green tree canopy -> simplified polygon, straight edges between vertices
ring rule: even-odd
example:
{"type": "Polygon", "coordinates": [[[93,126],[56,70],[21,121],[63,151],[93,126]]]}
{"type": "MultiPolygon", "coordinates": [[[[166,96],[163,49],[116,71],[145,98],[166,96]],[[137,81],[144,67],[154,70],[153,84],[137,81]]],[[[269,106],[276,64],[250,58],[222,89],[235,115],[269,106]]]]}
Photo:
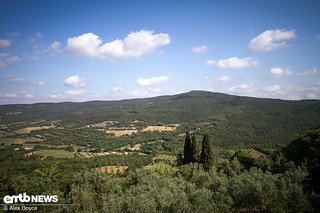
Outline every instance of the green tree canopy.
{"type": "Polygon", "coordinates": [[[320,192],[320,184],[319,186],[320,180],[320,127],[312,129],[306,131],[300,135],[295,139],[287,146],[283,150],[286,157],[289,161],[293,161],[297,165],[303,165],[307,167],[309,174],[310,181],[308,181],[309,188],[315,192],[319,194],[320,192]]]}
{"type": "Polygon", "coordinates": [[[213,164],[213,155],[212,148],[210,142],[209,135],[207,134],[205,134],[202,143],[202,150],[200,156],[200,163],[204,164],[203,165],[204,170],[206,171],[210,170],[213,164]]]}
{"type": "Polygon", "coordinates": [[[200,157],[199,143],[198,142],[195,134],[193,132],[191,139],[191,149],[192,155],[191,162],[198,162],[200,157]]]}
{"type": "Polygon", "coordinates": [[[233,158],[237,158],[242,165],[245,169],[249,169],[253,166],[254,166],[255,161],[253,157],[251,156],[249,152],[242,150],[237,150],[234,155],[233,158]]]}
{"type": "Polygon", "coordinates": [[[187,164],[191,162],[192,158],[191,142],[190,134],[191,133],[187,132],[186,133],[184,148],[184,164],[187,164]]]}

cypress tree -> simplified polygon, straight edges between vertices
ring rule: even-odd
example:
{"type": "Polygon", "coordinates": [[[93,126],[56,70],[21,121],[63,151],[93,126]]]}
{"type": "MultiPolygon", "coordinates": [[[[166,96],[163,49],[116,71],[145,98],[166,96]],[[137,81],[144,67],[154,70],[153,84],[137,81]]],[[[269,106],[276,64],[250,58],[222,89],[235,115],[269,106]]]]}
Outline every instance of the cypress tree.
{"type": "Polygon", "coordinates": [[[184,164],[187,164],[191,162],[192,158],[191,144],[191,140],[189,132],[186,132],[185,142],[184,147],[184,164]]]}
{"type": "Polygon", "coordinates": [[[199,154],[200,151],[199,148],[199,144],[196,138],[195,134],[193,134],[191,140],[191,147],[192,157],[191,162],[198,162],[199,160],[200,155],[199,157],[200,152],[199,154]]]}
{"type": "Polygon", "coordinates": [[[202,143],[202,149],[200,157],[200,163],[204,164],[203,165],[204,170],[207,171],[212,167],[213,163],[213,155],[211,146],[208,134],[205,134],[202,143]]]}

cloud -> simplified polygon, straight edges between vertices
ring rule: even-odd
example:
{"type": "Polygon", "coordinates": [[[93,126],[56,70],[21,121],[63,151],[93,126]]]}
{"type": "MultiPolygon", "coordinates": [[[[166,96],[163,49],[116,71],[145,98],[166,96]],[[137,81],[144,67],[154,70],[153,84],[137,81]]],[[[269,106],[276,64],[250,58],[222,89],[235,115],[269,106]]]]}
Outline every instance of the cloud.
{"type": "Polygon", "coordinates": [[[21,100],[30,99],[35,98],[37,96],[35,95],[34,94],[27,91],[21,91],[17,93],[15,92],[11,92],[3,94],[0,94],[0,97],[7,98],[13,98],[11,99],[16,98],[14,99],[18,98],[21,98],[21,100]]]}
{"type": "Polygon", "coordinates": [[[277,85],[268,85],[270,86],[266,86],[264,89],[265,92],[270,93],[274,93],[272,94],[279,93],[281,90],[281,86],[277,85]]]}
{"type": "Polygon", "coordinates": [[[204,76],[203,79],[205,80],[209,80],[210,78],[210,76],[204,76]]]}
{"type": "Polygon", "coordinates": [[[318,70],[315,68],[312,69],[304,72],[298,73],[297,72],[296,76],[311,76],[316,74],[318,70]]]}
{"type": "Polygon", "coordinates": [[[292,70],[291,69],[287,67],[288,68],[275,67],[270,69],[270,74],[273,76],[281,77],[286,76],[294,76],[298,77],[307,76],[311,76],[316,74],[318,70],[315,68],[314,68],[310,70],[304,71],[306,72],[301,72],[297,73],[292,70]]]}
{"type": "Polygon", "coordinates": [[[79,96],[84,94],[84,91],[82,90],[68,90],[66,93],[66,95],[71,96],[79,96]]]}
{"type": "Polygon", "coordinates": [[[224,83],[228,82],[229,81],[233,78],[230,77],[225,75],[226,76],[223,76],[219,78],[219,82],[224,83]]]}
{"type": "Polygon", "coordinates": [[[113,89],[112,87],[112,92],[115,93],[119,93],[125,90],[124,89],[123,87],[114,87],[113,89]]]}
{"type": "Polygon", "coordinates": [[[0,39],[0,48],[3,48],[10,47],[12,43],[12,40],[6,39],[0,39]]]}
{"type": "Polygon", "coordinates": [[[44,86],[45,84],[45,82],[41,81],[33,81],[30,83],[38,86],[44,86]]]}
{"type": "Polygon", "coordinates": [[[18,94],[16,93],[4,93],[6,94],[2,95],[3,97],[8,98],[14,98],[18,97],[18,94]]]}
{"type": "Polygon", "coordinates": [[[157,76],[159,77],[146,78],[148,79],[144,78],[140,78],[136,81],[139,85],[144,86],[154,86],[165,82],[169,80],[169,77],[167,76],[157,76]]]}
{"type": "Polygon", "coordinates": [[[288,40],[296,38],[295,30],[294,30],[274,29],[276,30],[267,30],[251,40],[249,45],[248,46],[251,50],[258,51],[264,51],[262,52],[270,51],[281,48],[287,46],[287,42],[288,40]]]}
{"type": "Polygon", "coordinates": [[[238,69],[255,66],[258,66],[259,62],[257,59],[250,57],[241,58],[235,57],[231,57],[226,59],[221,59],[218,61],[209,60],[207,61],[207,65],[208,65],[223,69],[238,69]]]}
{"type": "Polygon", "coordinates": [[[67,43],[66,49],[72,53],[77,55],[111,60],[125,58],[136,58],[148,53],[152,52],[159,47],[166,45],[170,43],[170,38],[168,34],[160,33],[155,35],[153,31],[142,30],[141,31],[129,33],[123,40],[117,39],[111,42],[103,43],[101,39],[96,35],[92,33],[88,33],[75,37],[68,38],[67,43]]]}
{"type": "Polygon", "coordinates": [[[14,77],[16,78],[12,78],[11,81],[16,83],[24,81],[25,79],[21,77],[14,77]]]}
{"type": "Polygon", "coordinates": [[[242,94],[244,93],[245,94],[251,93],[257,90],[257,89],[254,84],[250,82],[251,83],[242,83],[238,85],[234,86],[229,89],[232,92],[234,92],[242,94]]]}
{"type": "Polygon", "coordinates": [[[140,97],[138,98],[148,97],[152,97],[161,95],[161,90],[158,88],[149,88],[145,90],[134,90],[131,95],[134,97],[140,97]]]}
{"type": "Polygon", "coordinates": [[[66,98],[66,96],[62,94],[57,91],[54,91],[50,93],[46,96],[49,97],[51,99],[60,99],[61,100],[66,98]]]}
{"type": "Polygon", "coordinates": [[[270,70],[270,74],[274,76],[280,76],[278,77],[285,76],[291,76],[295,73],[289,68],[288,68],[274,67],[276,68],[271,68],[270,70]]]}
{"type": "Polygon", "coordinates": [[[20,93],[23,98],[25,98],[30,99],[35,97],[35,95],[27,91],[21,91],[20,93]]]}
{"type": "Polygon", "coordinates": [[[61,43],[57,41],[54,41],[50,46],[51,51],[55,54],[55,53],[59,53],[62,52],[61,45],[61,43]]]}
{"type": "Polygon", "coordinates": [[[200,54],[206,52],[207,50],[207,46],[206,45],[202,45],[200,46],[196,46],[192,48],[192,52],[196,54],[200,54]]]}
{"type": "Polygon", "coordinates": [[[41,32],[37,32],[35,35],[39,38],[43,37],[42,36],[42,33],[41,32]]]}
{"type": "Polygon", "coordinates": [[[17,56],[10,56],[10,54],[4,53],[0,53],[0,68],[5,67],[9,65],[15,64],[21,61],[21,59],[17,56]]]}
{"type": "Polygon", "coordinates": [[[6,58],[10,56],[10,54],[6,53],[0,53],[0,58],[6,58]]]}
{"type": "Polygon", "coordinates": [[[320,81],[317,81],[313,83],[314,84],[303,86],[294,86],[283,88],[277,93],[276,94],[279,98],[280,94],[282,98],[287,99],[295,100],[308,99],[320,99],[320,81]]]}
{"type": "Polygon", "coordinates": [[[6,67],[7,64],[3,61],[0,60],[0,68],[6,67]]]}
{"type": "Polygon", "coordinates": [[[11,56],[13,57],[8,57],[6,60],[7,63],[10,64],[14,64],[19,62],[22,60],[17,56],[11,56]]]}
{"type": "Polygon", "coordinates": [[[16,38],[20,36],[20,32],[8,32],[5,34],[9,37],[11,37],[16,38]]]}
{"type": "Polygon", "coordinates": [[[16,76],[17,75],[10,73],[12,74],[8,74],[4,76],[4,78],[13,83],[24,83],[32,85],[43,86],[45,85],[45,82],[41,81],[38,81],[26,79],[22,77],[16,76]]]}
{"type": "Polygon", "coordinates": [[[64,86],[69,87],[82,87],[86,86],[85,80],[81,78],[77,75],[73,75],[75,76],[71,76],[64,80],[64,86]]]}

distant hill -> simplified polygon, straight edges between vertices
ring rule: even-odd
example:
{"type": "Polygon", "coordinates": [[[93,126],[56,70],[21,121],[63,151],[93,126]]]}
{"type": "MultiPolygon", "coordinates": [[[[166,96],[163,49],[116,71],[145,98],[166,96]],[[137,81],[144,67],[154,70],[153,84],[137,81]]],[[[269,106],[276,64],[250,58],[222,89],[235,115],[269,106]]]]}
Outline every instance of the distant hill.
{"type": "Polygon", "coordinates": [[[225,94],[201,91],[192,91],[190,92],[176,95],[151,98],[114,101],[94,101],[79,103],[73,103],[69,102],[61,103],[47,103],[8,105],[4,105],[0,106],[0,120],[1,124],[7,124],[17,122],[31,122],[37,120],[60,120],[64,124],[74,124],[80,127],[89,124],[110,120],[118,121],[124,123],[136,120],[154,124],[167,124],[176,123],[183,124],[187,127],[209,132],[221,146],[226,143],[237,144],[238,142],[242,144],[253,145],[256,143],[273,144],[282,144],[286,143],[298,133],[310,128],[315,127],[320,125],[320,101],[316,100],[310,100],[294,101],[270,99],[234,96],[225,94]]]}

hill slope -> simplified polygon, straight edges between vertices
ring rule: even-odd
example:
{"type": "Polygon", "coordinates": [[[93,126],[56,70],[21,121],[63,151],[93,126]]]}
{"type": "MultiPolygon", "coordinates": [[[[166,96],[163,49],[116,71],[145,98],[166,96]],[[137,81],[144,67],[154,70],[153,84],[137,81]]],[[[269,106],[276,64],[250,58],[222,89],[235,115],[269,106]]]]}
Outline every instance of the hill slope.
{"type": "Polygon", "coordinates": [[[294,135],[307,129],[320,125],[320,101],[313,100],[297,101],[291,101],[268,99],[235,96],[218,93],[199,91],[191,91],[191,92],[170,96],[165,96],[152,98],[115,101],[95,101],[80,103],[42,103],[27,105],[4,105],[0,106],[0,118],[1,124],[7,124],[15,122],[31,122],[37,120],[61,120],[62,124],[73,124],[80,127],[89,124],[110,120],[118,121],[122,123],[127,123],[134,120],[143,121],[150,124],[164,123],[166,124],[175,123],[184,124],[190,128],[198,128],[199,131],[206,131],[213,135],[219,145],[242,143],[252,145],[256,143],[275,144],[281,144],[286,143],[295,136],[294,135]]]}

